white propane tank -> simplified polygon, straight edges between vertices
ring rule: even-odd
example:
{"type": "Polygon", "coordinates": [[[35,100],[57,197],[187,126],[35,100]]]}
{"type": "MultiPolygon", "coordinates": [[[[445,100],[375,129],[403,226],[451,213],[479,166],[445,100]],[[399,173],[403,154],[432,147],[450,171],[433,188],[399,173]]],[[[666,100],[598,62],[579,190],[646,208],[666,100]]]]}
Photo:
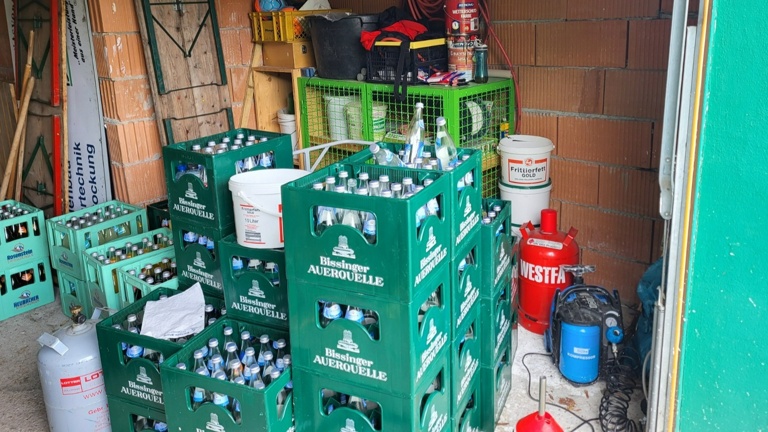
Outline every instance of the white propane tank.
{"type": "Polygon", "coordinates": [[[110,432],[111,428],[107,400],[95,326],[94,322],[87,322],[78,305],[71,306],[73,324],[60,329],[52,335],[45,333],[37,340],[42,346],[38,354],[38,367],[50,430],[54,432],[110,432]]]}

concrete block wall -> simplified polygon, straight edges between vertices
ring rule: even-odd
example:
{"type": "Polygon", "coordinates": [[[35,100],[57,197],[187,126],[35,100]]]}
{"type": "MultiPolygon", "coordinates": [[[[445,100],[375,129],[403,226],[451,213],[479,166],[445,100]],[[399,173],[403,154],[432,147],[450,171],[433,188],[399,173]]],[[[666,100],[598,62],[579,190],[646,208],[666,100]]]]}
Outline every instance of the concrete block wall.
{"type": "MultiPolygon", "coordinates": [[[[146,205],[166,198],[165,176],[163,171],[161,142],[154,107],[149,80],[154,78],[153,72],[147,68],[141,35],[134,0],[89,0],[89,7],[93,41],[108,144],[115,195],[116,199],[139,205],[146,205]]],[[[237,0],[216,0],[216,10],[218,16],[236,127],[240,127],[239,123],[246,86],[247,73],[253,47],[248,14],[253,6],[250,2],[237,0]]],[[[255,113],[248,124],[243,127],[254,127],[255,113]]]]}
{"type": "MultiPolygon", "coordinates": [[[[552,207],[559,211],[561,230],[574,226],[580,230],[577,239],[582,248],[582,263],[597,265],[597,272],[587,277],[587,282],[618,289],[625,300],[634,301],[636,285],[645,269],[661,255],[663,223],[658,214],[658,153],[660,144],[672,5],[672,0],[488,0],[493,23],[518,73],[522,102],[522,133],[548,137],[554,142],[552,207]]],[[[489,42],[492,67],[506,68],[501,54],[493,42],[489,42]]],[[[691,10],[695,14],[699,1],[691,0],[691,10]]]]}

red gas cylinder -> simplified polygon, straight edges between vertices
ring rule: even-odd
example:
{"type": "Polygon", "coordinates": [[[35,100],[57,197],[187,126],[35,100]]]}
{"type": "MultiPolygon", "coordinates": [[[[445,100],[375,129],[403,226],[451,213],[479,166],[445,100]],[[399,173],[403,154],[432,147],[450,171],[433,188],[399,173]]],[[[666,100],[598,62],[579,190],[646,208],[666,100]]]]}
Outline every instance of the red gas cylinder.
{"type": "Polygon", "coordinates": [[[572,284],[572,275],[562,270],[560,265],[574,265],[580,262],[578,245],[574,239],[578,231],[572,226],[567,234],[557,231],[557,212],[552,209],[543,209],[541,213],[541,224],[538,230],[529,222],[521,228],[522,241],[520,247],[519,278],[519,322],[525,329],[542,335],[548,327],[554,294],[557,289],[562,290],[572,284]]]}

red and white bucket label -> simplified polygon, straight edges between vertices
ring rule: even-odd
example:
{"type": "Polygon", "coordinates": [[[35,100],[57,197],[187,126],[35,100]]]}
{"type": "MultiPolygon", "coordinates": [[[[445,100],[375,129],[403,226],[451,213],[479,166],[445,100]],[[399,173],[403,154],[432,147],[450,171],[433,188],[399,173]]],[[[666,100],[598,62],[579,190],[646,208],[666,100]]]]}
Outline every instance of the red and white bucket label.
{"type": "Polygon", "coordinates": [[[548,170],[548,158],[509,158],[507,162],[508,180],[513,185],[535,185],[547,183],[549,177],[548,170]]]}

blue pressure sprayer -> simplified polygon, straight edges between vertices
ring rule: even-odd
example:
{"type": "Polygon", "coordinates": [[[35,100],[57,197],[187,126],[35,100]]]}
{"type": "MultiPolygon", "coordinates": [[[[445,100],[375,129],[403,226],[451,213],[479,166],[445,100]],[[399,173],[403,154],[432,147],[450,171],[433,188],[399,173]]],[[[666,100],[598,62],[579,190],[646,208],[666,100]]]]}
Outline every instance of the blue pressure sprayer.
{"type": "Polygon", "coordinates": [[[602,287],[583,284],[583,274],[595,271],[595,266],[563,265],[561,269],[574,275],[574,284],[562,291],[556,291],[553,301],[549,327],[545,335],[545,346],[552,354],[553,360],[563,376],[574,384],[589,384],[597,380],[603,367],[610,358],[617,358],[619,351],[619,345],[623,340],[624,334],[619,294],[615,289],[612,294],[602,287]]]}

